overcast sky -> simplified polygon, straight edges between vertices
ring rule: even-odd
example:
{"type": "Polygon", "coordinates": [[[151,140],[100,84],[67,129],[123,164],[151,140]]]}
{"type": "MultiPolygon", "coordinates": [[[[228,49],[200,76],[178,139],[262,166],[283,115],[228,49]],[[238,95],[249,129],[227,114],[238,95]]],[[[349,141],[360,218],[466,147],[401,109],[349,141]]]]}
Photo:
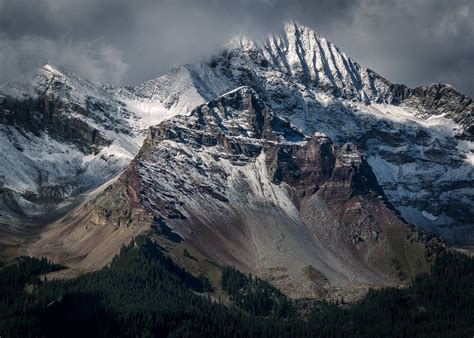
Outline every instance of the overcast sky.
{"type": "Polygon", "coordinates": [[[287,0],[112,0],[0,0],[0,83],[45,61],[62,66],[92,80],[120,84],[133,84],[155,77],[180,64],[193,62],[209,56],[235,34],[245,34],[255,37],[280,29],[285,20],[294,19],[312,28],[333,42],[364,66],[371,68],[392,81],[414,86],[435,82],[447,82],[474,98],[474,0],[468,0],[287,0]]]}

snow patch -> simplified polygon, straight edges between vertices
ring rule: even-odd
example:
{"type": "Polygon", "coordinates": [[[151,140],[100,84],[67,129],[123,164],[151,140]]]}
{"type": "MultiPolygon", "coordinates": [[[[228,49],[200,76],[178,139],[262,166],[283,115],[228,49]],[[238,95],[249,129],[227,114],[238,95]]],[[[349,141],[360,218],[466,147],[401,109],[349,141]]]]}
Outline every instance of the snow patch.
{"type": "Polygon", "coordinates": [[[426,211],[421,211],[421,214],[426,218],[432,221],[434,221],[438,219],[438,217],[426,211]]]}

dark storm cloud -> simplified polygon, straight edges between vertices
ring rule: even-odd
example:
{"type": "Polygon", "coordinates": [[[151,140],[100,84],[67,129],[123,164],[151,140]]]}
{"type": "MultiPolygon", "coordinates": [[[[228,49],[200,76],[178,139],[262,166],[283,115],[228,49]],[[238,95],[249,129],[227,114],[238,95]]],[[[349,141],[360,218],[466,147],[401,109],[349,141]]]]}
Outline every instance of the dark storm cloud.
{"type": "Polygon", "coordinates": [[[246,34],[254,37],[278,30],[284,21],[293,18],[314,29],[334,42],[360,63],[375,70],[393,81],[405,83],[412,86],[434,82],[447,82],[473,97],[474,51],[474,2],[470,0],[376,0],[340,1],[235,0],[229,1],[207,0],[162,0],[158,1],[146,0],[130,1],[124,0],[0,0],[0,82],[45,60],[62,65],[96,81],[134,83],[151,78],[179,64],[196,61],[211,54],[235,34],[246,34]]]}

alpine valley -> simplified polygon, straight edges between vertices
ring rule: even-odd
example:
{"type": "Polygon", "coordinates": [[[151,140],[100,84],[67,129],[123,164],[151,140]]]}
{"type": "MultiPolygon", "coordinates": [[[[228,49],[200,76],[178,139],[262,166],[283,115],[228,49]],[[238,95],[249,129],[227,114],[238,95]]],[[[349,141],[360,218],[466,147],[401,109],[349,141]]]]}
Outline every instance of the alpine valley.
{"type": "Polygon", "coordinates": [[[109,266],[122,247],[138,239],[161,248],[168,260],[196,277],[208,278],[218,299],[220,267],[229,266],[267,281],[292,299],[358,300],[371,288],[405,286],[419,274],[430,272],[437,257],[450,246],[470,251],[474,244],[474,101],[447,84],[433,84],[415,88],[393,83],[353,60],[332,43],[295,21],[286,23],[281,31],[257,42],[242,36],[233,38],[219,53],[202,62],[180,66],[159,77],[133,87],[99,86],[60,67],[48,64],[0,86],[0,242],[3,258],[25,255],[46,258],[68,268],[48,274],[54,278],[69,278],[109,266]]]}

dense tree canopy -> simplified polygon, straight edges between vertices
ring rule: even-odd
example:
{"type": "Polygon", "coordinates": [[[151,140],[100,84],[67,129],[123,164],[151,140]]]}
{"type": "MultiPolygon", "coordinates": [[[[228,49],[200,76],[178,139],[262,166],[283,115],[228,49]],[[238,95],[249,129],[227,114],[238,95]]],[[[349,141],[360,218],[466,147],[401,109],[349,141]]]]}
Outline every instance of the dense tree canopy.
{"type": "Polygon", "coordinates": [[[147,239],[141,238],[132,245],[126,246],[107,268],[69,280],[45,281],[40,275],[63,268],[44,259],[23,258],[0,271],[0,337],[82,336],[146,336],[195,337],[225,336],[236,337],[297,337],[382,337],[470,337],[474,335],[474,259],[455,253],[444,253],[439,256],[430,275],[420,276],[406,289],[390,288],[370,291],[366,297],[357,303],[343,306],[325,302],[318,303],[308,315],[303,316],[297,306],[278,290],[266,282],[228,267],[222,269],[221,286],[232,301],[231,305],[213,301],[206,295],[210,285],[207,280],[195,277],[178,267],[147,239]]]}

